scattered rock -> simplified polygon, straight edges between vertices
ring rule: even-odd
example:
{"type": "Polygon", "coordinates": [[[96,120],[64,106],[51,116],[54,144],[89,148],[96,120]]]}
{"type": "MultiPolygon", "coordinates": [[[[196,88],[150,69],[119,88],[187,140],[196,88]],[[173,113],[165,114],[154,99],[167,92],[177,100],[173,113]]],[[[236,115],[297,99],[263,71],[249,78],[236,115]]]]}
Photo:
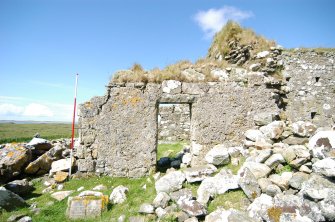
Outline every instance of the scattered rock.
{"type": "Polygon", "coordinates": [[[109,198],[110,202],[113,204],[119,204],[125,202],[127,198],[126,194],[128,193],[128,188],[124,186],[121,185],[117,187],[113,189],[113,190],[109,198]]]}
{"type": "Polygon", "coordinates": [[[266,125],[270,123],[274,120],[274,114],[272,113],[265,112],[263,113],[259,113],[255,115],[253,119],[255,124],[258,126],[262,126],[266,125]]]}
{"type": "Polygon", "coordinates": [[[246,214],[243,212],[233,209],[226,210],[222,209],[218,209],[206,216],[205,221],[206,222],[243,222],[255,222],[257,221],[252,218],[251,218],[246,214]]]}
{"type": "Polygon", "coordinates": [[[22,218],[26,216],[26,214],[13,214],[15,215],[11,215],[7,220],[7,222],[15,222],[22,218]]]}
{"type": "Polygon", "coordinates": [[[88,191],[84,191],[79,194],[78,197],[92,196],[93,197],[102,197],[104,196],[103,193],[96,191],[86,190],[88,191]]]}
{"type": "Polygon", "coordinates": [[[281,190],[287,190],[289,187],[289,182],[292,177],[293,173],[291,172],[283,172],[281,175],[275,174],[270,175],[269,177],[270,181],[279,187],[280,187],[281,190]]]}
{"type": "Polygon", "coordinates": [[[177,190],[181,188],[184,181],[185,181],[185,174],[179,171],[174,171],[176,172],[172,172],[168,173],[160,178],[156,181],[155,186],[157,192],[164,192],[169,193],[177,190]]]}
{"type": "Polygon", "coordinates": [[[69,175],[69,173],[65,172],[60,171],[56,172],[56,173],[53,178],[55,179],[55,182],[60,183],[62,183],[66,181],[69,175]]]}
{"type": "Polygon", "coordinates": [[[138,212],[144,214],[153,214],[154,212],[154,208],[151,204],[145,203],[141,204],[141,205],[138,212]]]}
{"type": "Polygon", "coordinates": [[[260,186],[259,186],[257,181],[255,177],[248,168],[244,168],[244,170],[243,171],[239,173],[239,178],[238,182],[243,191],[250,200],[253,200],[259,196],[260,196],[261,192],[260,186]]]}
{"type": "Polygon", "coordinates": [[[169,200],[170,202],[170,197],[167,193],[163,192],[159,192],[153,201],[153,206],[156,208],[160,207],[162,208],[166,208],[168,204],[169,200]]]}
{"type": "MultiPolygon", "coordinates": [[[[69,171],[71,165],[70,160],[71,159],[62,159],[52,162],[51,166],[50,173],[54,173],[60,171],[69,171]]],[[[72,166],[73,168],[75,161],[75,160],[73,157],[72,166]]]]}
{"type": "Polygon", "coordinates": [[[244,135],[245,135],[246,138],[250,140],[256,142],[254,141],[260,140],[265,138],[264,134],[259,130],[249,129],[251,130],[247,130],[244,135]]]}
{"type": "Polygon", "coordinates": [[[10,191],[3,187],[0,187],[0,207],[6,210],[7,211],[12,211],[18,208],[27,206],[26,202],[21,197],[14,193],[10,191]]]}
{"type": "Polygon", "coordinates": [[[305,173],[301,172],[297,172],[293,174],[292,177],[289,181],[289,185],[294,188],[300,190],[303,182],[307,181],[309,179],[309,175],[305,173]]]}
{"type": "Polygon", "coordinates": [[[101,184],[99,185],[98,185],[93,188],[92,189],[92,190],[97,191],[102,191],[107,190],[107,187],[105,185],[101,184]]]}
{"type": "Polygon", "coordinates": [[[61,201],[71,195],[74,191],[61,191],[53,193],[52,192],[51,197],[59,201],[61,201]]]}
{"type": "Polygon", "coordinates": [[[264,51],[257,53],[256,58],[260,59],[263,58],[267,57],[270,53],[269,51],[264,51]]]}
{"type": "Polygon", "coordinates": [[[305,137],[309,137],[314,134],[314,133],[316,130],[317,129],[315,125],[310,122],[299,121],[292,124],[293,133],[299,136],[305,137]]]}
{"type": "Polygon", "coordinates": [[[186,177],[186,179],[189,183],[198,182],[203,180],[217,171],[217,168],[214,166],[210,164],[206,165],[204,165],[196,166],[191,168],[187,168],[184,170],[183,171],[186,177]]]}
{"type": "Polygon", "coordinates": [[[42,175],[46,173],[51,169],[51,165],[53,161],[53,159],[51,155],[47,152],[48,153],[45,153],[34,161],[30,163],[29,164],[24,170],[25,173],[27,174],[31,174],[42,175]]]}
{"type": "Polygon", "coordinates": [[[24,216],[26,217],[23,217],[16,222],[32,222],[32,218],[28,216],[24,216]]]}
{"type": "Polygon", "coordinates": [[[177,202],[178,205],[180,209],[187,213],[189,216],[194,217],[198,217],[203,216],[207,214],[207,211],[204,206],[197,201],[195,200],[190,199],[186,197],[181,197],[177,202]]]}
{"type": "Polygon", "coordinates": [[[33,147],[37,150],[41,150],[46,151],[50,150],[52,146],[47,140],[40,138],[33,138],[28,144],[27,142],[27,146],[29,146],[33,147]]]}
{"type": "Polygon", "coordinates": [[[265,194],[261,194],[261,196],[257,198],[249,205],[248,209],[248,213],[249,217],[256,219],[258,221],[263,221],[263,220],[267,221],[271,221],[268,215],[268,210],[273,207],[274,203],[273,198],[270,196],[265,194]]]}
{"type": "Polygon", "coordinates": [[[20,196],[21,195],[25,195],[31,193],[34,189],[33,184],[26,179],[21,179],[23,180],[15,180],[8,183],[4,186],[6,189],[11,191],[16,194],[20,196]]]}
{"type": "Polygon", "coordinates": [[[265,165],[266,165],[271,168],[273,169],[279,165],[279,164],[284,163],[286,162],[284,158],[280,153],[276,153],[271,156],[265,161],[265,165]]]}
{"type": "Polygon", "coordinates": [[[335,161],[333,159],[329,158],[324,158],[326,159],[320,160],[314,163],[312,167],[314,172],[319,173],[325,176],[330,177],[335,177],[335,161]]]}
{"type": "Polygon", "coordinates": [[[217,166],[220,165],[224,165],[229,163],[230,159],[229,155],[228,150],[224,145],[220,144],[215,146],[206,154],[205,159],[208,162],[206,163],[212,164],[217,166]]]}
{"type": "Polygon", "coordinates": [[[313,156],[320,159],[328,157],[335,157],[334,151],[335,147],[335,131],[320,131],[310,138],[308,145],[309,149],[313,151],[313,156]]]}
{"type": "Polygon", "coordinates": [[[283,121],[275,121],[265,126],[260,127],[260,131],[267,137],[271,139],[278,139],[280,137],[284,130],[285,124],[283,121]]]}
{"type": "Polygon", "coordinates": [[[186,198],[189,199],[193,199],[192,190],[185,188],[183,189],[181,189],[177,191],[170,193],[170,198],[171,196],[172,201],[176,202],[180,201],[178,200],[182,198],[184,199],[186,198]]]}
{"type": "Polygon", "coordinates": [[[243,173],[244,168],[248,168],[253,174],[256,178],[257,179],[264,177],[266,177],[271,172],[271,168],[270,168],[266,165],[261,163],[251,162],[245,162],[242,166],[238,172],[239,176],[242,171],[243,173]]]}
{"type": "Polygon", "coordinates": [[[80,219],[93,218],[100,217],[102,212],[106,209],[108,202],[108,196],[102,195],[100,197],[94,196],[87,196],[69,197],[68,199],[67,216],[71,219],[80,219]]]}

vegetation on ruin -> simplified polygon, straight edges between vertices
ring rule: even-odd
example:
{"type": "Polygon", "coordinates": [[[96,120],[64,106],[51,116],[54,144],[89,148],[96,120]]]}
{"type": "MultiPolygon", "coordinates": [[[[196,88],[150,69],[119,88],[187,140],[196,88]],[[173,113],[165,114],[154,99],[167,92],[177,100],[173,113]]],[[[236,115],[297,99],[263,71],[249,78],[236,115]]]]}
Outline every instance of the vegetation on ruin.
{"type": "Polygon", "coordinates": [[[208,210],[210,213],[214,211],[218,208],[221,207],[225,209],[226,209],[234,208],[235,209],[244,211],[245,206],[247,205],[248,201],[247,197],[242,190],[232,190],[220,195],[218,195],[210,202],[208,206],[208,210]]]}
{"type": "Polygon", "coordinates": [[[54,123],[40,124],[24,124],[4,123],[0,123],[0,144],[14,142],[29,142],[36,133],[39,133],[42,138],[50,140],[54,139],[65,138],[70,138],[72,131],[71,124],[54,123]]]}
{"type": "Polygon", "coordinates": [[[238,23],[232,21],[228,21],[226,25],[215,35],[211,46],[208,51],[208,57],[213,58],[219,53],[222,55],[226,55],[230,50],[229,43],[232,41],[239,42],[240,46],[251,45],[252,47],[251,53],[255,54],[262,51],[267,50],[271,47],[276,45],[274,41],[270,41],[265,38],[261,36],[256,34],[253,30],[241,27],[238,23]]]}
{"type": "Polygon", "coordinates": [[[157,151],[157,160],[158,160],[163,157],[167,157],[172,158],[177,156],[177,154],[183,150],[184,145],[188,145],[187,144],[186,142],[180,142],[178,143],[174,143],[162,144],[158,144],[157,151]]]}

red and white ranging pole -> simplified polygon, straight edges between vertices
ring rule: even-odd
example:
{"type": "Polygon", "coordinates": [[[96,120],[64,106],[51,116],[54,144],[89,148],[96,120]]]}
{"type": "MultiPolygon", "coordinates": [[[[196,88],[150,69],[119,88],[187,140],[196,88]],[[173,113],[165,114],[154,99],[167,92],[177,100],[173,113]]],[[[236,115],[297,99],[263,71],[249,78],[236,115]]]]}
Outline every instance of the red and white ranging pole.
{"type": "Polygon", "coordinates": [[[74,101],[73,117],[72,124],[72,133],[70,149],[70,162],[69,175],[69,179],[71,176],[72,167],[73,157],[74,140],[75,128],[75,122],[76,108],[76,104],[77,90],[78,80],[79,74],[76,74],[75,88],[74,101]]]}

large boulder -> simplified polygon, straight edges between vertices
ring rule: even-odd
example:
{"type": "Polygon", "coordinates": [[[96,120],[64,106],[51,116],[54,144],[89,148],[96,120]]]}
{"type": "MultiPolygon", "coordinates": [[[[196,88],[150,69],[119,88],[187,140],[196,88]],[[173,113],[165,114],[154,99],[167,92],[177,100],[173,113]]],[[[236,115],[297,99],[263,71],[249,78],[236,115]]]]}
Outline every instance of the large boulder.
{"type": "Polygon", "coordinates": [[[31,174],[42,175],[46,173],[51,169],[51,165],[53,161],[53,159],[51,155],[47,152],[42,155],[34,161],[30,163],[29,164],[24,170],[25,173],[27,174],[31,174]]]}
{"type": "Polygon", "coordinates": [[[169,193],[177,190],[182,188],[182,185],[185,180],[185,174],[179,171],[175,171],[173,172],[167,173],[167,174],[160,178],[156,181],[155,186],[157,192],[164,192],[169,193]]]}
{"type": "Polygon", "coordinates": [[[28,144],[27,142],[27,146],[29,146],[33,147],[37,150],[42,150],[46,151],[50,149],[51,149],[52,145],[47,140],[40,138],[35,138],[37,137],[33,138],[28,144]]]}
{"type": "Polygon", "coordinates": [[[244,168],[244,170],[239,174],[239,178],[238,182],[243,191],[249,199],[253,200],[259,196],[260,196],[261,192],[261,189],[259,185],[258,184],[256,177],[251,172],[248,168],[244,168]]]}
{"type": "Polygon", "coordinates": [[[3,187],[0,187],[0,207],[6,210],[7,211],[11,211],[16,209],[17,208],[25,207],[28,206],[26,202],[21,197],[14,193],[10,191],[3,187]]]}
{"type": "Polygon", "coordinates": [[[69,171],[70,167],[74,167],[75,161],[74,157],[72,160],[72,163],[70,163],[70,158],[66,158],[68,159],[62,159],[52,162],[51,166],[50,173],[51,174],[55,173],[59,171],[69,171]]]}
{"type": "Polygon", "coordinates": [[[128,192],[129,191],[127,187],[121,185],[116,187],[115,187],[112,192],[109,198],[110,202],[113,204],[119,204],[125,202],[127,198],[127,196],[126,196],[128,192]]]}
{"type": "Polygon", "coordinates": [[[308,137],[312,135],[313,135],[317,128],[316,127],[313,123],[310,122],[298,121],[294,123],[293,122],[292,127],[293,133],[299,136],[304,137],[308,137]]]}
{"type": "Polygon", "coordinates": [[[0,149],[0,183],[4,183],[16,176],[18,176],[31,159],[31,150],[25,147],[20,144],[10,144],[3,147],[5,148],[0,149]]]}
{"type": "Polygon", "coordinates": [[[301,188],[299,195],[307,197],[310,199],[318,201],[326,198],[329,196],[330,192],[335,192],[335,183],[332,182],[325,178],[321,176],[316,174],[312,174],[310,178],[304,182],[302,183],[301,188]]]}

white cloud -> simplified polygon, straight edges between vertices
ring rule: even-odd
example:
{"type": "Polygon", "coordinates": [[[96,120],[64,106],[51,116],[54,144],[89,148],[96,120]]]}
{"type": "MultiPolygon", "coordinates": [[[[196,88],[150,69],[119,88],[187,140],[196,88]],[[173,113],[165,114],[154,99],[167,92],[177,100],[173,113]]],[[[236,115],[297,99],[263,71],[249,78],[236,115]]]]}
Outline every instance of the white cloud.
{"type": "Polygon", "coordinates": [[[8,116],[21,114],[23,112],[23,108],[22,107],[11,104],[4,103],[6,104],[0,104],[0,115],[8,115],[8,116]]]}
{"type": "Polygon", "coordinates": [[[32,117],[52,117],[54,115],[53,113],[47,106],[35,103],[30,103],[25,109],[23,113],[23,116],[32,117]]]}
{"type": "Polygon", "coordinates": [[[239,22],[253,16],[252,12],[248,11],[243,11],[237,8],[229,6],[224,6],[224,7],[217,9],[213,8],[206,11],[199,11],[194,17],[195,20],[201,28],[205,33],[206,37],[213,37],[216,32],[220,31],[222,27],[226,24],[228,20],[233,20],[239,22]]]}

